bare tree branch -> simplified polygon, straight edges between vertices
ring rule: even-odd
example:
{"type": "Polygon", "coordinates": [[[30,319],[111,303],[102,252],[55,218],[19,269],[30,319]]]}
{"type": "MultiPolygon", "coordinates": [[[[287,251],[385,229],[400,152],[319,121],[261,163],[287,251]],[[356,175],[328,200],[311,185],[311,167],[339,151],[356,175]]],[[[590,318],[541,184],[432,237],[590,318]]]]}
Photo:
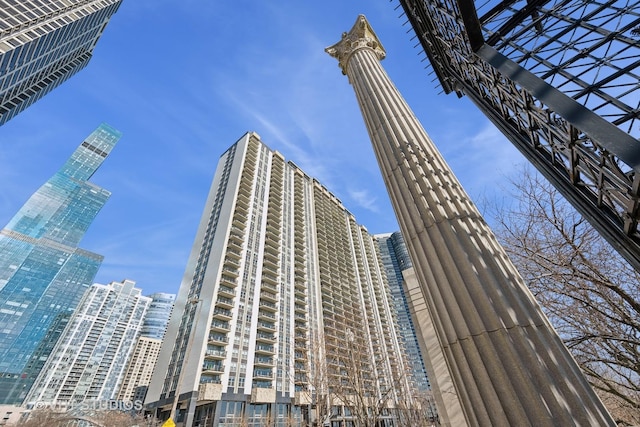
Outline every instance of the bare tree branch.
{"type": "Polygon", "coordinates": [[[490,210],[497,223],[494,230],[536,297],[588,378],[620,425],[637,425],[640,420],[640,277],[560,195],[552,185],[526,167],[517,178],[511,180],[513,205],[506,207],[489,202],[490,210]]]}

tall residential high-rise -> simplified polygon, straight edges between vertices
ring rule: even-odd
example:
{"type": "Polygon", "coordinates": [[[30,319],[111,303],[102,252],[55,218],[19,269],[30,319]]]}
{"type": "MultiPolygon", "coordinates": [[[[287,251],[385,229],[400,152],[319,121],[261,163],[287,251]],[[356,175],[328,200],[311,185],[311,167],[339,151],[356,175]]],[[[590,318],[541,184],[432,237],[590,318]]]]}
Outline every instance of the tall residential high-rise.
{"type": "Polygon", "coordinates": [[[76,0],[54,1],[28,0],[0,0],[0,125],[5,123],[86,66],[98,41],[111,17],[118,9],[123,0],[76,0]]]}
{"type": "Polygon", "coordinates": [[[121,135],[118,131],[104,124],[87,137],[55,175],[36,191],[0,233],[0,403],[20,403],[25,396],[52,344],[40,345],[51,327],[62,321],[59,316],[70,315],[93,280],[103,259],[100,255],[78,248],[81,239],[95,217],[111,194],[88,181],[111,151],[121,135]]]}
{"type": "Polygon", "coordinates": [[[172,310],[176,295],[167,293],[155,293],[149,296],[151,302],[145,316],[140,335],[129,361],[116,399],[123,402],[129,402],[144,401],[154,368],[157,362],[161,345],[172,310]]]}
{"type": "Polygon", "coordinates": [[[125,280],[121,283],[113,282],[108,285],[94,284],[88,289],[56,344],[24,402],[26,406],[49,403],[60,405],[71,404],[86,401],[105,401],[115,398],[119,386],[122,381],[128,359],[141,332],[143,321],[151,299],[141,295],[141,291],[132,280],[125,280]]]}
{"type": "Polygon", "coordinates": [[[413,267],[402,235],[399,231],[394,233],[380,234],[374,236],[379,246],[382,261],[386,271],[393,302],[398,316],[398,325],[405,349],[407,360],[412,372],[412,378],[417,389],[423,392],[429,391],[430,387],[426,369],[420,349],[416,332],[410,313],[410,308],[403,286],[403,271],[413,267]]]}
{"type": "MultiPolygon", "coordinates": [[[[216,426],[263,425],[268,420],[282,427],[288,422],[312,419],[318,421],[387,416],[396,399],[407,398],[408,384],[387,281],[377,246],[373,238],[325,187],[263,144],[255,133],[248,133],[221,155],[146,400],[147,405],[165,418],[174,415],[178,422],[188,426],[200,423],[216,426]]],[[[362,426],[373,421],[360,418],[362,426]]]]}
{"type": "Polygon", "coordinates": [[[419,321],[422,349],[433,362],[431,384],[439,392],[438,412],[443,425],[526,425],[545,426],[568,425],[616,425],[587,381],[570,353],[558,336],[492,232],[381,65],[386,52],[365,17],[360,15],[349,32],[343,33],[341,40],[325,50],[339,62],[339,66],[353,87],[396,215],[410,254],[416,279],[407,285],[412,314],[419,321]],[[427,346],[436,337],[438,345],[427,346]]]}

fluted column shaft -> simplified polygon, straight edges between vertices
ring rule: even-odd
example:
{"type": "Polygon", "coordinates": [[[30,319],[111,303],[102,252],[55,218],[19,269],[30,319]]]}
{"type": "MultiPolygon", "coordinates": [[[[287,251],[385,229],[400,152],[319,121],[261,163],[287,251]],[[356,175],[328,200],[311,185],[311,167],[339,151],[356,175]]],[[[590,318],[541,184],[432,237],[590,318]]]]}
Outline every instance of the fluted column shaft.
{"type": "Polygon", "coordinates": [[[345,33],[341,42],[327,49],[339,62],[355,91],[390,198],[411,255],[415,271],[461,406],[468,424],[488,426],[615,425],[543,313],[504,251],[446,163],[380,64],[385,52],[362,15],[350,33],[345,33]]]}

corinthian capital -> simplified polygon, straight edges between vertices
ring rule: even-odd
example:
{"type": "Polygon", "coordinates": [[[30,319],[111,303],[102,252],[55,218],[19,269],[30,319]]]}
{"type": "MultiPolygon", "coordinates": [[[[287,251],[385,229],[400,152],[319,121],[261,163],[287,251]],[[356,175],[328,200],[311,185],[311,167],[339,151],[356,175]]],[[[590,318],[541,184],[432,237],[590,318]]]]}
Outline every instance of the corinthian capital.
{"type": "Polygon", "coordinates": [[[342,34],[341,40],[337,43],[325,49],[328,54],[337,59],[343,74],[347,74],[346,71],[349,59],[356,50],[367,48],[372,50],[381,61],[384,58],[386,53],[382,45],[364,15],[359,15],[354,25],[350,31],[342,34]]]}

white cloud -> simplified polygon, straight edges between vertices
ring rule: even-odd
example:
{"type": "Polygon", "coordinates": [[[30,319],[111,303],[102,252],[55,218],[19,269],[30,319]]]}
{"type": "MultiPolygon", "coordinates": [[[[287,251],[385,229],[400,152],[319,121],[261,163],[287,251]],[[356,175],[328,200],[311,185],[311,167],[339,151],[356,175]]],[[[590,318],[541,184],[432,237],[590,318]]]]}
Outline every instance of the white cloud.
{"type": "Polygon", "coordinates": [[[349,190],[348,193],[351,199],[359,206],[365,209],[374,213],[378,213],[380,210],[377,204],[377,197],[373,196],[368,190],[349,190]]]}

